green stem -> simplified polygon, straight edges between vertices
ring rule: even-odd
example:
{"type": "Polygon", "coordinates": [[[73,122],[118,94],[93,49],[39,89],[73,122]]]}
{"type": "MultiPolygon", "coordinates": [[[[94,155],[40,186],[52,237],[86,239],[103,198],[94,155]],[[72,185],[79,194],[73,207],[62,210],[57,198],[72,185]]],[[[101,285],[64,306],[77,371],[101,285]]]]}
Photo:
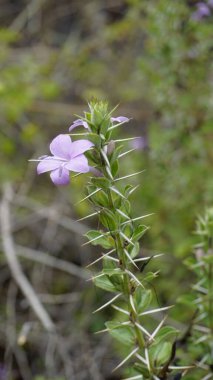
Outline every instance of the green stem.
{"type": "MultiPolygon", "coordinates": [[[[123,275],[124,285],[124,290],[126,295],[128,307],[131,316],[131,320],[133,323],[137,338],[138,344],[140,348],[144,348],[145,346],[145,340],[142,331],[136,326],[136,322],[141,323],[139,322],[137,314],[133,308],[129,300],[132,293],[129,275],[127,273],[123,275]]],[[[123,248],[122,240],[119,233],[120,232],[117,232],[114,237],[117,250],[117,254],[119,259],[121,263],[121,267],[125,272],[128,268],[126,264],[126,258],[124,253],[123,248]]],[[[107,193],[109,198],[109,202],[112,210],[114,212],[116,211],[110,189],[107,189],[107,193]]],[[[117,228],[118,231],[120,230],[120,225],[118,225],[117,228]]]]}

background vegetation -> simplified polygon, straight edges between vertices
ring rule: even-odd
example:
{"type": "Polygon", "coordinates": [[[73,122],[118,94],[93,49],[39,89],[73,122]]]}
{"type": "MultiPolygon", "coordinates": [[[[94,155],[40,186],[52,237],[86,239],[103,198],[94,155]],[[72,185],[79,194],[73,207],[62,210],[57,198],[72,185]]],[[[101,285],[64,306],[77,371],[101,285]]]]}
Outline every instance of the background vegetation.
{"type": "MultiPolygon", "coordinates": [[[[0,318],[0,379],[24,380],[71,379],[121,379],[121,375],[110,374],[121,353],[108,337],[92,334],[104,325],[104,314],[92,316],[92,310],[96,309],[104,295],[101,291],[94,290],[93,285],[85,281],[91,275],[84,267],[98,255],[98,250],[80,247],[84,240],[81,236],[97,221],[74,222],[90,212],[88,203],[77,203],[81,198],[85,179],[81,176],[73,178],[71,188],[54,188],[47,176],[37,177],[34,166],[28,159],[47,153],[50,139],[58,133],[66,133],[76,114],[81,114],[91,96],[108,99],[112,106],[120,104],[117,113],[133,118],[130,124],[123,126],[123,136],[142,136],[137,151],[123,161],[123,173],[145,169],[140,178],[141,186],[135,194],[133,208],[141,213],[156,212],[149,220],[150,230],[144,239],[142,253],[165,253],[157,268],[162,273],[155,283],[160,303],[170,304],[190,288],[193,277],[184,264],[184,259],[190,256],[196,239],[193,234],[196,216],[212,205],[213,183],[212,169],[213,159],[212,85],[213,71],[212,57],[213,9],[209,4],[209,15],[197,17],[198,5],[196,1],[147,0],[82,1],[55,0],[9,1],[3,0],[1,4],[0,55],[1,74],[0,81],[0,108],[1,112],[0,131],[0,176],[3,202],[7,194],[11,194],[9,203],[11,236],[22,269],[57,327],[58,339],[44,329],[14,280],[3,249],[0,256],[1,309],[0,318]]],[[[179,304],[171,314],[171,322],[184,332],[192,316],[186,307],[179,304]]]]}

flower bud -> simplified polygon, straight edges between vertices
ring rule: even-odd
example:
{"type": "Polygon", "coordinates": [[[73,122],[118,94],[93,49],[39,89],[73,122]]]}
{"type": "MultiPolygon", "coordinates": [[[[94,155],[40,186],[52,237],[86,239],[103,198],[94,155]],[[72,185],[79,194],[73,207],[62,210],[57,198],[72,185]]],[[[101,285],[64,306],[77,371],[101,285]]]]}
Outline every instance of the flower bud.
{"type": "Polygon", "coordinates": [[[107,155],[111,155],[113,152],[115,148],[115,142],[112,140],[108,143],[107,148],[107,155]]]}

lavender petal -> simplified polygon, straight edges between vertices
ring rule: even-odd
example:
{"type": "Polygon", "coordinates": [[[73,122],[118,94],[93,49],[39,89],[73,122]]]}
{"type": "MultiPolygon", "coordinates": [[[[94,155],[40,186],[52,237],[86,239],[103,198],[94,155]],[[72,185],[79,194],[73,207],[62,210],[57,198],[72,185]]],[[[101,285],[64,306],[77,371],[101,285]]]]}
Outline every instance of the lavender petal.
{"type": "Polygon", "coordinates": [[[52,171],[50,175],[52,181],[55,185],[59,186],[63,186],[68,185],[70,181],[69,176],[69,172],[65,167],[61,167],[57,169],[52,171]]]}
{"type": "Polygon", "coordinates": [[[112,116],[110,120],[113,122],[116,121],[120,123],[124,123],[129,122],[130,119],[126,117],[122,116],[120,116],[115,118],[113,117],[112,116]]]}
{"type": "Polygon", "coordinates": [[[65,134],[61,134],[59,135],[53,139],[50,145],[50,149],[51,153],[55,156],[60,157],[66,160],[69,160],[72,147],[72,142],[70,136],[65,134]]]}
{"type": "Polygon", "coordinates": [[[54,157],[49,156],[47,157],[46,157],[40,162],[39,163],[37,167],[37,174],[40,174],[57,169],[61,164],[61,161],[53,158],[54,157]]]}
{"type": "Polygon", "coordinates": [[[79,155],[80,155],[91,148],[94,144],[88,140],[79,140],[74,142],[73,141],[71,151],[71,156],[69,157],[73,158],[79,155]]]}
{"type": "Polygon", "coordinates": [[[78,120],[75,120],[71,126],[69,128],[70,133],[74,128],[75,128],[79,126],[83,126],[84,128],[89,129],[89,127],[87,123],[86,121],[85,123],[85,121],[81,119],[76,119],[78,120]]]}
{"type": "Polygon", "coordinates": [[[82,173],[85,173],[89,171],[90,169],[87,158],[82,154],[83,155],[79,155],[76,157],[72,158],[69,162],[65,164],[66,169],[67,169],[71,171],[82,173]]]}

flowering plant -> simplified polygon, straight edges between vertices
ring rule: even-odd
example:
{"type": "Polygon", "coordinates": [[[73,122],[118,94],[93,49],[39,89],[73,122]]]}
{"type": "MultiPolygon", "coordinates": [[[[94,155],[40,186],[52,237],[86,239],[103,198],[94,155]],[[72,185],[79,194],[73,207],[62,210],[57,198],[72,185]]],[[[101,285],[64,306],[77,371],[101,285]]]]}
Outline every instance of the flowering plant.
{"type": "Polygon", "coordinates": [[[188,349],[196,362],[197,370],[200,379],[205,380],[212,379],[213,375],[212,371],[213,367],[213,209],[211,208],[206,211],[204,216],[198,218],[197,223],[197,227],[195,233],[199,238],[199,242],[194,246],[194,255],[189,257],[185,262],[189,269],[194,273],[196,281],[192,286],[192,291],[181,298],[181,299],[191,312],[192,317],[186,338],[188,349]]]}
{"type": "Polygon", "coordinates": [[[85,116],[73,122],[69,130],[71,134],[74,128],[82,126],[86,129],[85,133],[77,134],[87,139],[72,142],[69,135],[60,135],[54,139],[50,145],[50,150],[53,156],[45,156],[40,158],[37,170],[39,174],[50,171],[51,180],[57,185],[64,185],[69,183],[69,171],[72,170],[81,173],[90,172],[92,174],[86,188],[86,196],[82,201],[88,200],[93,205],[95,212],[82,219],[97,215],[102,228],[89,231],[86,235],[88,240],[85,244],[97,245],[106,251],[96,260],[89,265],[91,266],[102,259],[103,265],[101,272],[93,277],[94,285],[114,294],[107,302],[99,307],[95,312],[100,311],[106,307],[110,306],[116,310],[117,316],[112,320],[106,322],[104,332],[109,332],[113,337],[126,346],[127,354],[114,370],[120,369],[128,360],[132,363],[128,375],[128,379],[144,379],[163,380],[180,378],[190,368],[184,365],[178,366],[174,365],[176,346],[176,340],[178,332],[173,326],[165,326],[166,317],[162,314],[172,306],[159,307],[154,290],[151,282],[158,276],[158,272],[152,272],[146,270],[150,261],[156,259],[159,255],[145,257],[141,255],[139,242],[149,227],[140,223],[143,219],[152,214],[132,217],[130,198],[136,188],[129,184],[123,185],[124,181],[139,173],[132,173],[123,177],[119,177],[119,162],[122,157],[133,150],[123,151],[123,146],[116,143],[126,142],[130,139],[112,140],[113,130],[130,120],[124,116],[112,117],[113,111],[109,112],[107,103],[94,101],[89,104],[90,112],[85,112],[85,116]],[[151,318],[153,327],[151,332],[148,327],[151,318]]]}

